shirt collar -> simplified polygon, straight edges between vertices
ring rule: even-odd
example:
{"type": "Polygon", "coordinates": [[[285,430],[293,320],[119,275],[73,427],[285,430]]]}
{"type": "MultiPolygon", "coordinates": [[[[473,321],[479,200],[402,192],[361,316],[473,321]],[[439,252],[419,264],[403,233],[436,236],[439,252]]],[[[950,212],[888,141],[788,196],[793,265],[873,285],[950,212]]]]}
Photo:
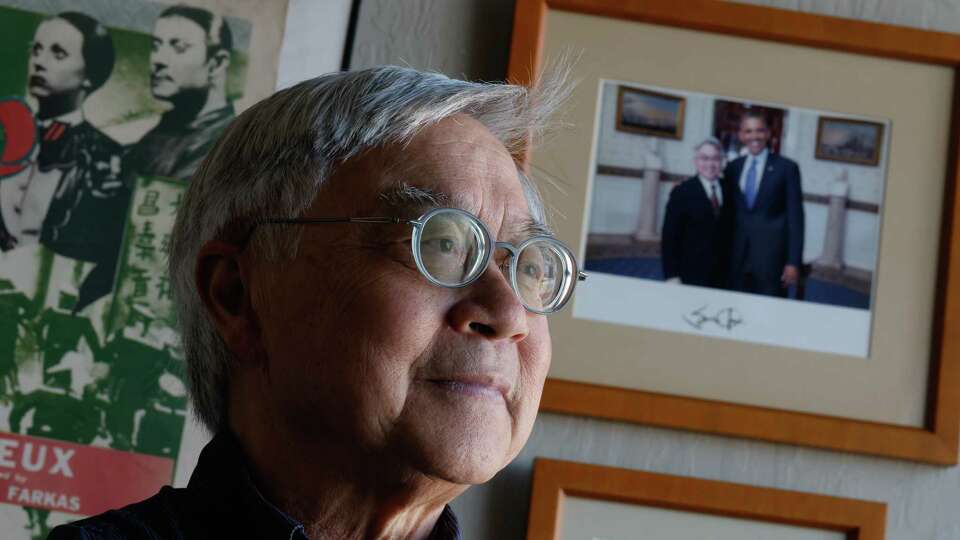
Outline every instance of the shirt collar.
{"type": "Polygon", "coordinates": [[[202,451],[197,466],[192,475],[187,489],[204,492],[204,499],[210,501],[215,510],[215,515],[227,515],[238,516],[249,524],[253,537],[268,540],[307,539],[303,534],[303,525],[284,513],[264,498],[254,484],[249,474],[249,470],[237,440],[230,431],[223,431],[215,436],[202,451]]]}
{"type": "Polygon", "coordinates": [[[77,108],[77,109],[53,118],[50,118],[38,121],[39,126],[43,128],[49,127],[53,122],[57,122],[65,124],[70,127],[76,126],[84,121],[83,113],[81,108],[77,108]]]}
{"type": "Polygon", "coordinates": [[[712,181],[707,179],[701,175],[697,174],[699,175],[697,175],[699,179],[704,186],[708,187],[712,185],[719,185],[718,182],[719,182],[719,178],[712,180],[712,181]]]}
{"type": "Polygon", "coordinates": [[[427,540],[461,540],[461,535],[458,521],[450,506],[445,506],[435,525],[433,530],[427,540]]]}
{"type": "MultiPolygon", "coordinates": [[[[196,468],[189,482],[188,489],[205,492],[205,500],[211,501],[224,515],[241,516],[251,524],[252,537],[270,540],[308,540],[303,525],[268,501],[256,487],[249,473],[249,468],[243,456],[239,443],[233,434],[223,430],[202,451],[196,468]]],[[[428,540],[461,540],[460,530],[457,518],[449,506],[445,506],[428,540]]]]}
{"type": "Polygon", "coordinates": [[[754,156],[755,155],[747,153],[748,159],[748,167],[749,165],[749,160],[756,160],[758,164],[762,164],[766,162],[769,152],[769,148],[764,148],[760,153],[754,156]]]}

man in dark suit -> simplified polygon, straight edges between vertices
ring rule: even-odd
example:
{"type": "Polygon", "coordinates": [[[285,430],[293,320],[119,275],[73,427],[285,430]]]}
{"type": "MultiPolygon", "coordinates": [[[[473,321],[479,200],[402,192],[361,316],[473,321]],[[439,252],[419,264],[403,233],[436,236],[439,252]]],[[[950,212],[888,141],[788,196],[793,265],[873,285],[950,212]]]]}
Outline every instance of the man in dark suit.
{"type": "Polygon", "coordinates": [[[725,193],[720,179],[724,158],[723,147],[717,139],[710,138],[696,146],[694,160],[697,174],[676,186],[670,193],[662,232],[661,255],[664,277],[669,282],[679,282],[685,284],[721,288],[728,288],[729,255],[733,218],[729,193],[725,193]]]}
{"type": "Polygon", "coordinates": [[[771,135],[765,116],[760,111],[747,111],[741,119],[738,137],[748,151],[746,155],[734,160],[725,168],[724,179],[733,195],[735,210],[735,221],[731,259],[731,284],[733,290],[786,298],[788,287],[798,282],[802,260],[804,237],[804,213],[800,169],[794,161],[770,152],[766,147],[771,135]]]}

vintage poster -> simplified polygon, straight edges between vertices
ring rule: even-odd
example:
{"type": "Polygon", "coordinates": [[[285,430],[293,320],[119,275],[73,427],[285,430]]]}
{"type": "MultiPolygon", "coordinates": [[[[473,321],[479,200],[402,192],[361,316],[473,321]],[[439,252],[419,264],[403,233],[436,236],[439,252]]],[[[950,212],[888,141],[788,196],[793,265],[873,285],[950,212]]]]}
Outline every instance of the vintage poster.
{"type": "Polygon", "coordinates": [[[145,498],[165,484],[184,482],[206,437],[189,416],[184,368],[165,272],[167,246],[177,207],[195,169],[237,112],[273,91],[287,1],[188,2],[183,4],[137,0],[0,0],[0,438],[0,527],[8,538],[45,538],[52,526],[145,498]]]}

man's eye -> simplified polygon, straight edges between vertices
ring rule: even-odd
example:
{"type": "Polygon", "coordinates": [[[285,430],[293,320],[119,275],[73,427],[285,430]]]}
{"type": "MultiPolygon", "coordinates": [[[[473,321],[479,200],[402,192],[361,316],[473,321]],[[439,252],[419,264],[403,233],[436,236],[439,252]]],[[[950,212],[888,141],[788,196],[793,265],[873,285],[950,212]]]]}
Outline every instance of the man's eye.
{"type": "Polygon", "coordinates": [[[423,241],[423,247],[430,251],[440,254],[452,254],[458,252],[459,243],[455,240],[450,238],[434,238],[423,241]]]}
{"type": "Polygon", "coordinates": [[[522,265],[521,272],[527,277],[535,279],[540,279],[543,274],[541,265],[531,263],[527,263],[522,265]]]}

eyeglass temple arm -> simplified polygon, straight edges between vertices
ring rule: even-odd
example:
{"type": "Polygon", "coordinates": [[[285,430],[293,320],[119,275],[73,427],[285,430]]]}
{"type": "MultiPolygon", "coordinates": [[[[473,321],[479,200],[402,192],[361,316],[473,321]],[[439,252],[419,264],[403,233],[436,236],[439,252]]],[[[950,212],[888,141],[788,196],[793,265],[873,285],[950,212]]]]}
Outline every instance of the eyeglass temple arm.
{"type": "Polygon", "coordinates": [[[334,223],[376,223],[399,224],[412,223],[416,220],[405,219],[393,217],[355,217],[353,218],[281,218],[267,219],[257,222],[257,224],[311,224],[334,223]]]}
{"type": "Polygon", "coordinates": [[[395,224],[417,224],[421,222],[414,220],[393,217],[357,217],[352,218],[271,218],[255,221],[245,235],[242,244],[246,245],[256,228],[262,225],[277,224],[307,224],[346,223],[372,223],[395,224]]]}

